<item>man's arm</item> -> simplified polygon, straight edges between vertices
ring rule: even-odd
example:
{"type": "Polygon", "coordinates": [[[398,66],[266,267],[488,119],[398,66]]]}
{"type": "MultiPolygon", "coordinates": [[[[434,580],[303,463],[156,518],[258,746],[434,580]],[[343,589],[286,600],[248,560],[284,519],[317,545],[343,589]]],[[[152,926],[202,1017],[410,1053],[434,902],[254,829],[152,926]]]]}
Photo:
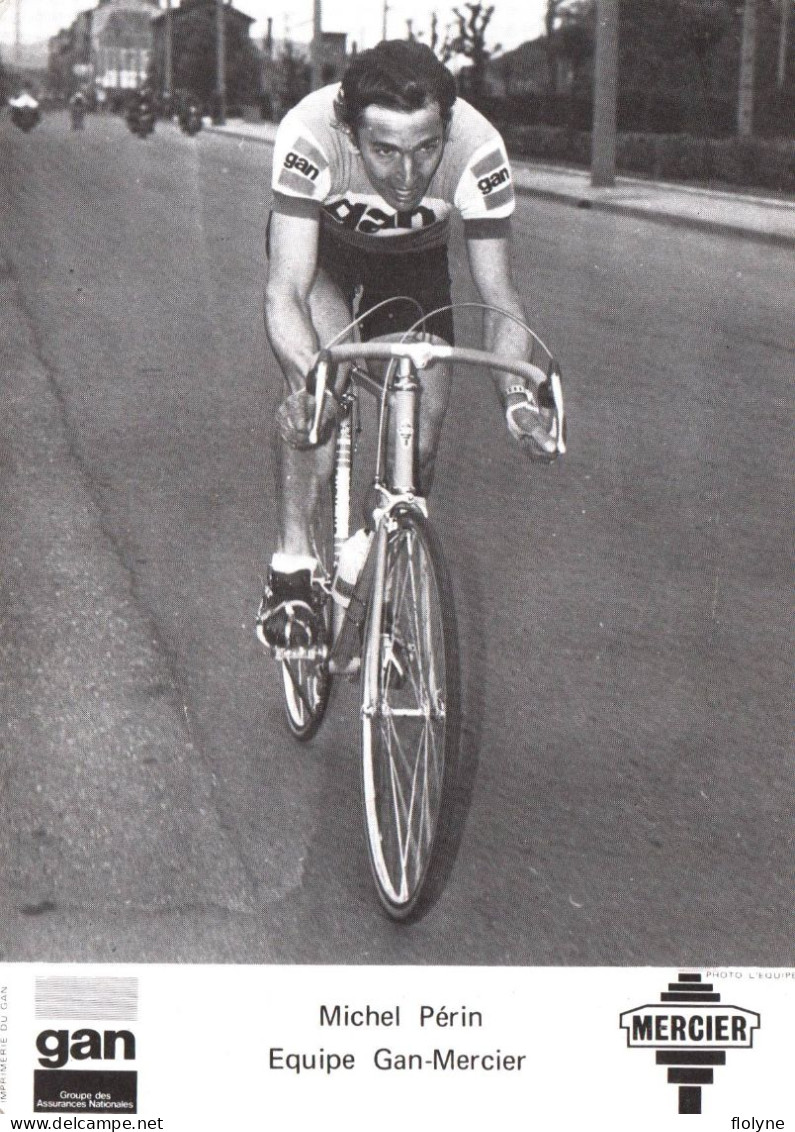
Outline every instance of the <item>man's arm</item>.
{"type": "Polygon", "coordinates": [[[319,228],[318,207],[308,204],[300,209],[281,210],[278,201],[271,217],[270,238],[270,268],[265,294],[265,321],[268,338],[292,393],[304,388],[307,375],[318,349],[318,338],[312,323],[309,298],[316,274],[319,228]]]}
{"type": "MultiPolygon", "coordinates": [[[[527,317],[513,280],[510,258],[510,239],[509,221],[489,221],[469,221],[465,226],[466,243],[471,274],[481,300],[503,310],[524,322],[527,317]]],[[[485,311],[484,316],[484,348],[505,358],[526,359],[531,343],[530,335],[515,322],[492,311],[485,311]]],[[[494,372],[493,376],[496,388],[504,399],[506,389],[516,381],[508,374],[494,372]]]]}
{"type": "MultiPolygon", "coordinates": [[[[507,221],[470,222],[465,225],[469,261],[473,279],[483,302],[491,304],[525,322],[525,312],[512,278],[508,225],[507,221]]],[[[532,459],[552,460],[559,451],[556,436],[549,431],[554,419],[546,410],[542,412],[534,399],[529,399],[522,391],[507,393],[509,387],[518,385],[511,375],[494,371],[492,377],[504,405],[507,426],[511,435],[528,453],[532,459]]],[[[512,319],[492,311],[485,311],[484,316],[484,347],[502,357],[527,360],[532,340],[530,334],[512,319]]]]}

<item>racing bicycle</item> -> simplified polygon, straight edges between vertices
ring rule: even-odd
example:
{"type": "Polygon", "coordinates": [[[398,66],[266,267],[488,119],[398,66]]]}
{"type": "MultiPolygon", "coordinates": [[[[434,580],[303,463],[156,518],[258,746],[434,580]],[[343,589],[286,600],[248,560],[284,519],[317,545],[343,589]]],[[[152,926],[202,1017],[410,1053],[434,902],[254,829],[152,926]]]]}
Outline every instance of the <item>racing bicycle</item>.
{"type": "Polygon", "coordinates": [[[335,676],[341,674],[360,679],[361,792],[371,872],[382,904],[391,917],[402,922],[419,918],[437,897],[448,871],[445,860],[456,832],[451,827],[459,757],[462,712],[457,628],[451,581],[442,546],[417,483],[419,373],[438,362],[500,370],[522,380],[532,395],[554,444],[550,459],[565,451],[566,433],[560,367],[543,342],[533,332],[530,361],[510,361],[488,352],[417,340],[336,343],[321,351],[307,386],[314,389],[316,410],[310,441],[317,442],[318,421],[326,389],[336,389],[339,407],[328,515],[320,515],[315,540],[323,599],[322,630],[310,647],[270,649],[281,667],[287,725],[297,740],[310,740],[321,726],[335,676]],[[367,551],[346,608],[333,598],[335,575],[351,533],[351,474],[358,401],[362,391],[376,398],[378,423],[374,478],[365,506],[367,551]],[[382,363],[374,375],[367,366],[382,363]]]}

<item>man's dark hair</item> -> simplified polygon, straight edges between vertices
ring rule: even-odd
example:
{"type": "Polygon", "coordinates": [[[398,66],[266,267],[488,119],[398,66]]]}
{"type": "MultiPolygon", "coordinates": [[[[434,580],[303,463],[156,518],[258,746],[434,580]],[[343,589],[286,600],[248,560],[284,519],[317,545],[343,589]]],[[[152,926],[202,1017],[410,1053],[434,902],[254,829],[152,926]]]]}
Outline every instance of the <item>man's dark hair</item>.
{"type": "Polygon", "coordinates": [[[338,122],[355,135],[363,113],[370,104],[409,113],[421,109],[432,103],[438,104],[443,122],[449,121],[456,96],[455,79],[428,46],[410,40],[388,40],[354,57],[343,75],[340,92],[335,102],[335,111],[338,122]]]}

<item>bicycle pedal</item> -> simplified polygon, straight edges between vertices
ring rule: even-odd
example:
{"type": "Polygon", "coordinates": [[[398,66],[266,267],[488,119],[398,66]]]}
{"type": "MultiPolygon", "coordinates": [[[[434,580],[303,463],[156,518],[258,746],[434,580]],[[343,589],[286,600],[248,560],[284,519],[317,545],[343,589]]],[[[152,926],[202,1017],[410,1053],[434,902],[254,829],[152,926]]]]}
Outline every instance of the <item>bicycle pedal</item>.
{"type": "Polygon", "coordinates": [[[288,647],[267,645],[274,659],[280,662],[294,660],[317,661],[325,659],[328,654],[328,648],[324,645],[304,647],[288,647]]]}

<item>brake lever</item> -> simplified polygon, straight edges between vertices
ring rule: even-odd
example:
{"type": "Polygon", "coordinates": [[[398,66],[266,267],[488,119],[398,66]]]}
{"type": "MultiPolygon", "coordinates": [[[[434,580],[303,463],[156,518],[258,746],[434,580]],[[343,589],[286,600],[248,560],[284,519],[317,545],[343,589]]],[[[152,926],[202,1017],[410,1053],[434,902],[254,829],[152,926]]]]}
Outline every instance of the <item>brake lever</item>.
{"type": "Polygon", "coordinates": [[[566,454],[566,424],[561,377],[558,368],[553,368],[550,377],[551,391],[557,422],[557,428],[556,447],[559,454],[566,454]]]}
{"type": "Polygon", "coordinates": [[[328,383],[328,376],[329,364],[328,359],[321,356],[312,368],[307,378],[307,391],[312,393],[311,385],[314,384],[315,408],[313,422],[309,434],[309,443],[313,446],[318,445],[319,430],[325,396],[328,383]]]}

